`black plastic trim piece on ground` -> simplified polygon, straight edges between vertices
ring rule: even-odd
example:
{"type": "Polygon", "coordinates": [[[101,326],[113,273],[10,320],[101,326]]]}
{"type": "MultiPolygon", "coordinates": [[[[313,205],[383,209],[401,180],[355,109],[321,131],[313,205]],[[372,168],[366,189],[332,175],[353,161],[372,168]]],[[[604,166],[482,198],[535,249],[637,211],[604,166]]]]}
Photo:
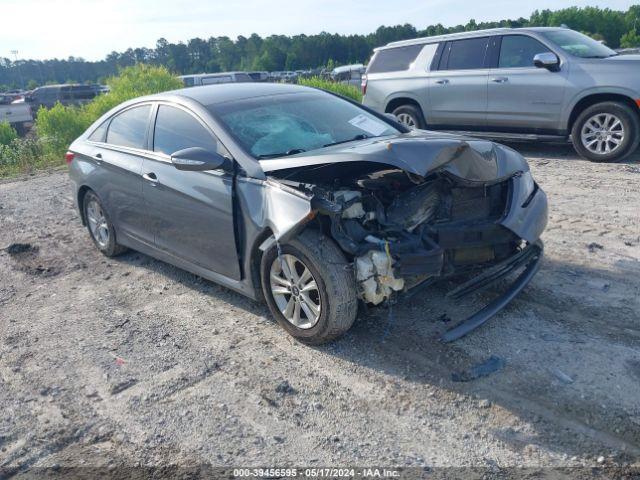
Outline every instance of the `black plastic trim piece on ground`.
{"type": "Polygon", "coordinates": [[[441,337],[441,341],[445,343],[450,343],[466,335],[483,324],[496,314],[512,301],[525,287],[539,270],[543,256],[543,244],[539,242],[530,247],[538,250],[536,254],[532,255],[531,259],[526,268],[522,273],[503,295],[496,299],[479,311],[460,324],[444,333],[441,337]]]}

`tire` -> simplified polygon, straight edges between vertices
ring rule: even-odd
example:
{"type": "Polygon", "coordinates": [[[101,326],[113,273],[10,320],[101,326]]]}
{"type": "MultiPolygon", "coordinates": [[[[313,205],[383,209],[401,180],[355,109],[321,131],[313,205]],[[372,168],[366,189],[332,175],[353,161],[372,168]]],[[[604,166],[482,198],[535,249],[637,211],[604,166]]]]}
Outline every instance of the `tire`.
{"type": "Polygon", "coordinates": [[[622,160],[637,149],[640,138],[640,122],[637,113],[624,103],[614,102],[602,102],[586,108],[577,118],[572,128],[572,142],[577,153],[584,158],[596,162],[609,162],[622,160]]]}
{"type": "Polygon", "coordinates": [[[329,238],[314,230],[306,230],[288,243],[280,245],[280,253],[275,245],[263,254],[260,265],[262,290],[270,311],[280,325],[292,336],[305,344],[316,345],[328,342],[344,334],[354,323],[357,313],[357,297],[354,273],[339,247],[329,238]],[[291,258],[300,261],[293,265],[300,280],[296,286],[303,287],[302,277],[307,273],[302,268],[308,269],[317,288],[305,291],[304,287],[294,292],[296,285],[288,287],[290,294],[274,292],[276,288],[286,291],[287,287],[280,282],[287,276],[285,272],[291,258]],[[298,297],[298,326],[286,318],[284,306],[293,302],[294,316],[296,301],[294,297],[298,297]],[[316,305],[316,299],[319,306],[319,314],[315,320],[305,312],[312,311],[309,306],[312,301],[316,305]],[[274,287],[272,274],[279,278],[274,287]]]}
{"type": "Polygon", "coordinates": [[[101,253],[108,257],[114,257],[121,254],[127,250],[127,248],[117,243],[114,227],[106,211],[103,207],[98,197],[92,190],[85,194],[83,201],[83,213],[90,236],[95,245],[101,253]],[[95,210],[96,206],[99,211],[95,210]]]}
{"type": "Polygon", "coordinates": [[[424,129],[426,128],[426,123],[419,107],[409,104],[405,104],[393,109],[392,114],[397,118],[399,122],[411,128],[424,129]]]}
{"type": "Polygon", "coordinates": [[[27,131],[27,129],[24,123],[18,123],[14,125],[14,127],[18,136],[23,137],[26,135],[27,131]]]}

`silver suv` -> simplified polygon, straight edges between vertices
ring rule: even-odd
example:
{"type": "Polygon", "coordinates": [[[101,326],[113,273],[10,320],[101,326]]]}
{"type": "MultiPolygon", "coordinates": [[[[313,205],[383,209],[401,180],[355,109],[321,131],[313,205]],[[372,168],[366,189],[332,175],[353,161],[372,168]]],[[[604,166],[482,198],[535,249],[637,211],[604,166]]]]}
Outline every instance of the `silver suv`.
{"type": "Polygon", "coordinates": [[[410,126],[423,129],[463,131],[467,134],[506,139],[565,140],[570,137],[577,152],[591,161],[619,161],[638,147],[640,118],[640,55],[619,55],[604,45],[582,34],[566,28],[540,28],[496,29],[394,42],[376,49],[370,62],[362,85],[365,105],[381,112],[392,113],[402,122],[410,126]]]}

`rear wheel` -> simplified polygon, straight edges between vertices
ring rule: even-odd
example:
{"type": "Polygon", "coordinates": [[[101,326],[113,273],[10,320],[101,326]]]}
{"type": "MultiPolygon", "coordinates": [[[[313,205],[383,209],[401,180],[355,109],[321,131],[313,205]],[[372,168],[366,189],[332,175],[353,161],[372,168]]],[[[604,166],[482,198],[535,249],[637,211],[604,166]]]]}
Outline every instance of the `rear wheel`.
{"type": "Polygon", "coordinates": [[[602,162],[617,161],[621,160],[636,150],[640,139],[639,130],[639,121],[637,113],[625,104],[617,102],[602,102],[587,108],[577,118],[572,129],[572,139],[574,147],[581,156],[592,161],[602,162]]]}
{"type": "Polygon", "coordinates": [[[426,128],[426,123],[420,109],[414,105],[408,104],[404,104],[394,109],[392,113],[397,119],[401,123],[410,128],[422,129],[426,128]]]}
{"type": "Polygon", "coordinates": [[[110,257],[116,256],[128,250],[116,242],[115,230],[110,220],[97,195],[94,192],[90,191],[85,194],[83,202],[83,210],[87,228],[93,241],[96,246],[105,256],[110,257]]]}
{"type": "Polygon", "coordinates": [[[357,299],[353,272],[341,251],[331,239],[313,230],[307,230],[291,241],[279,247],[275,246],[263,254],[261,262],[261,277],[263,292],[271,312],[281,326],[291,335],[300,341],[309,344],[321,344],[332,340],[344,334],[354,322],[357,312],[357,299]]]}

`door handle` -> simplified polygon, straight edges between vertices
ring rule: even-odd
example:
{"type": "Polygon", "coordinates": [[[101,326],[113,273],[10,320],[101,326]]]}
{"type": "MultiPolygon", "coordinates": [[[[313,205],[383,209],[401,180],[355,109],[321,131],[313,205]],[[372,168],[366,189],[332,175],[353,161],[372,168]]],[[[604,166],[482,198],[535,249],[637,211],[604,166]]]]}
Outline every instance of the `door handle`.
{"type": "Polygon", "coordinates": [[[148,172],[150,173],[143,174],[142,178],[150,183],[155,186],[158,182],[158,179],[155,173],[151,172],[148,172]]]}
{"type": "Polygon", "coordinates": [[[508,79],[507,77],[495,77],[491,79],[492,82],[497,83],[505,83],[509,80],[508,79]]]}
{"type": "Polygon", "coordinates": [[[439,84],[444,85],[449,83],[449,80],[447,79],[439,79],[441,80],[436,80],[436,83],[439,84]]]}

